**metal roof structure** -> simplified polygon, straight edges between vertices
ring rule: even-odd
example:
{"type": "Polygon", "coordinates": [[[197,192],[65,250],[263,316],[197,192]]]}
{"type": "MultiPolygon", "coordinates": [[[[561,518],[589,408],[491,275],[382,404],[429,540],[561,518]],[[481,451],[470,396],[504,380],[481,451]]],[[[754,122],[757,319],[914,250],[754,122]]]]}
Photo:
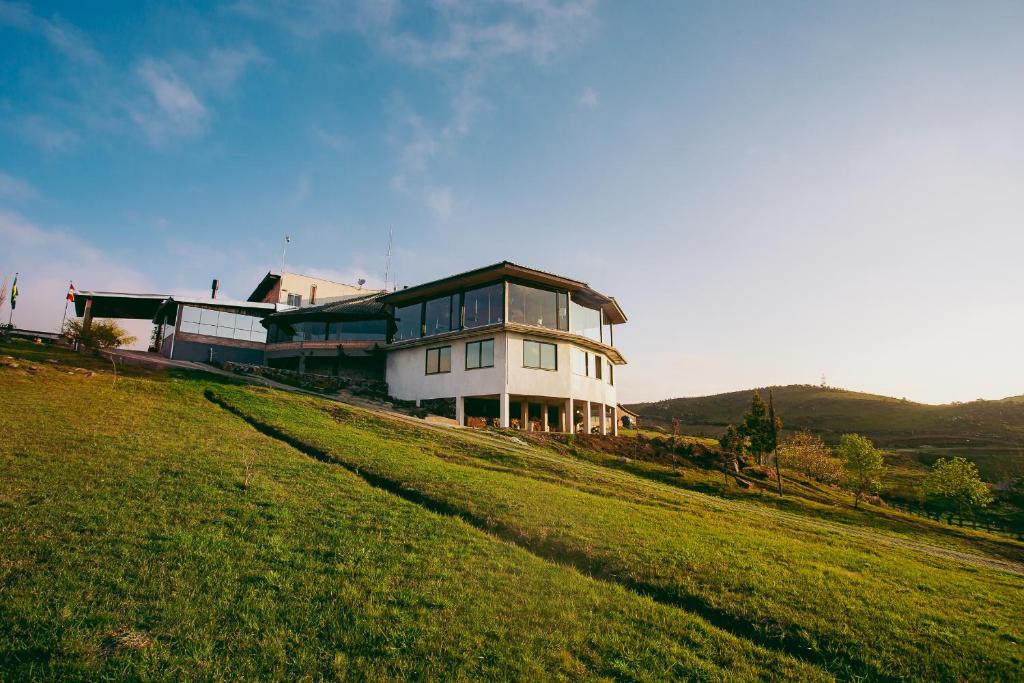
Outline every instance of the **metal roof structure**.
{"type": "Polygon", "coordinates": [[[367,294],[361,294],[339,297],[319,305],[297,308],[284,306],[288,310],[282,310],[269,316],[265,322],[280,321],[285,323],[313,316],[319,319],[332,319],[343,320],[347,318],[369,319],[389,317],[389,313],[383,300],[384,292],[374,292],[367,294]]]}
{"type": "Polygon", "coordinates": [[[74,297],[74,304],[77,317],[84,317],[86,302],[91,299],[91,315],[96,318],[145,319],[151,320],[160,306],[169,296],[165,294],[152,294],[90,291],[76,291],[74,297]]]}
{"type": "Polygon", "coordinates": [[[224,299],[189,297],[168,296],[160,305],[152,316],[152,320],[156,323],[169,318],[173,320],[179,305],[192,305],[207,308],[214,308],[222,310],[229,310],[254,315],[268,315],[279,311],[295,309],[294,307],[284,304],[243,301],[224,299]]]}

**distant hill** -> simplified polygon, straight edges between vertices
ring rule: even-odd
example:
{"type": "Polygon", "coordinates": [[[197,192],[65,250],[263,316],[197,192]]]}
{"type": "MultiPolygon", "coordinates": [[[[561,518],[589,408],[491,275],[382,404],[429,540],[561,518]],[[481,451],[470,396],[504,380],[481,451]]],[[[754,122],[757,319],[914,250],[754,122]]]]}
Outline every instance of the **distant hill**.
{"type": "MultiPolygon", "coordinates": [[[[928,405],[895,398],[840,389],[806,385],[773,386],[776,407],[788,430],[809,429],[834,442],[842,433],[855,432],[869,436],[878,444],[890,447],[949,446],[1024,448],[1024,395],[996,401],[978,401],[940,405],[928,405]]],[[[753,389],[702,397],[679,398],[628,406],[642,417],[665,425],[677,418],[693,432],[715,433],[729,424],[737,424],[749,406],[753,389]]],[[[769,388],[760,388],[763,398],[767,401],[769,388]]]]}

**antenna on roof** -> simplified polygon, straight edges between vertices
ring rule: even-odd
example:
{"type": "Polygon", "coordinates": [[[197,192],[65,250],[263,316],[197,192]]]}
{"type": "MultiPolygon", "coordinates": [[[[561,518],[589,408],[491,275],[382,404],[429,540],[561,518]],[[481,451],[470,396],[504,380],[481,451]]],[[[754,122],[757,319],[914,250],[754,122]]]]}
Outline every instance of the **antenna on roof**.
{"type": "Polygon", "coordinates": [[[290,242],[290,236],[286,234],[284,237],[284,244],[282,253],[281,264],[281,272],[284,272],[286,252],[287,252],[288,245],[290,242]]]}
{"type": "Polygon", "coordinates": [[[389,225],[388,245],[385,264],[384,285],[384,290],[387,291],[387,289],[390,273],[392,253],[393,237],[393,227],[389,225]]]}

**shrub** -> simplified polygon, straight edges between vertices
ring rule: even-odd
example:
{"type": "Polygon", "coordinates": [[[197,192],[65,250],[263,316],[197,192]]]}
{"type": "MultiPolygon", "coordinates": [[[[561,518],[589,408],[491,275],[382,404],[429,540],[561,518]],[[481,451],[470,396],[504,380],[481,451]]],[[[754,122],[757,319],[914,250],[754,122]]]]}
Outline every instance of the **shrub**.
{"type": "Polygon", "coordinates": [[[819,482],[827,484],[836,484],[842,480],[843,468],[842,462],[834,456],[831,450],[822,439],[807,430],[803,430],[786,439],[780,446],[779,455],[782,465],[788,468],[801,473],[819,482]]]}
{"type": "Polygon", "coordinates": [[[113,320],[94,320],[88,330],[84,329],[82,320],[74,319],[66,322],[63,332],[64,336],[70,341],[88,349],[116,348],[134,343],[137,339],[130,335],[113,320]]]}

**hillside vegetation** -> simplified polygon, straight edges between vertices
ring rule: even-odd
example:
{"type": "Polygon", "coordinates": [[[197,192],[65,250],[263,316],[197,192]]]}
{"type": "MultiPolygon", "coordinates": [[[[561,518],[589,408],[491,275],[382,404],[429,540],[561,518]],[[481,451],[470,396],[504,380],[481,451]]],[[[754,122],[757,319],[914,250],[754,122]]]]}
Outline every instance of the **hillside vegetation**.
{"type": "MultiPolygon", "coordinates": [[[[803,385],[771,387],[779,413],[783,415],[787,430],[809,429],[822,435],[826,440],[835,441],[842,433],[855,432],[868,436],[879,445],[890,447],[945,446],[1024,448],[1024,403],[1018,397],[999,401],[977,401],[956,404],[932,405],[840,389],[803,385]]],[[[669,423],[675,417],[687,426],[723,427],[739,422],[750,404],[751,390],[702,397],[678,398],[629,406],[640,415],[660,423],[669,423]]],[[[766,397],[769,388],[760,390],[766,397]]]]}
{"type": "Polygon", "coordinates": [[[623,461],[572,442],[547,444],[506,433],[436,428],[314,397],[234,384],[207,375],[123,370],[115,381],[108,362],[16,344],[0,350],[18,361],[0,366],[0,530],[6,542],[0,561],[0,677],[29,678],[434,679],[819,680],[865,678],[1012,680],[1024,676],[1020,614],[1024,612],[1023,545],[970,530],[951,532],[894,514],[876,526],[877,510],[829,517],[830,501],[796,501],[786,508],[694,491],[675,468],[623,461]]]}

